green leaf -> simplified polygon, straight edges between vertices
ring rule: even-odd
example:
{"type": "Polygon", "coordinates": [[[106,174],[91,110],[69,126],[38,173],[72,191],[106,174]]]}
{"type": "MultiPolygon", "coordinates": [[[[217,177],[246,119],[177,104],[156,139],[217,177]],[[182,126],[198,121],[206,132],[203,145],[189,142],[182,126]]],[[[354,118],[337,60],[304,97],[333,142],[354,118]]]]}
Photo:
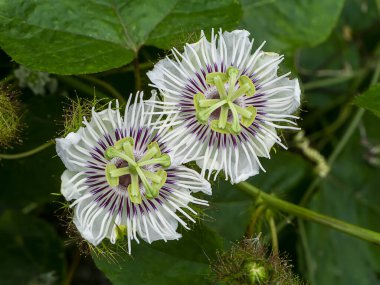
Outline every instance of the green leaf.
{"type": "Polygon", "coordinates": [[[114,285],[122,284],[137,285],[153,284],[157,285],[196,284],[208,284],[208,278],[209,258],[214,258],[216,251],[222,248],[222,240],[216,233],[204,226],[198,224],[194,230],[182,232],[183,237],[177,241],[169,241],[166,243],[162,241],[158,241],[154,242],[150,245],[142,241],[138,244],[134,243],[132,246],[132,257],[125,253],[121,253],[117,258],[117,264],[110,263],[105,257],[92,255],[98,268],[104,272],[114,285]]]}
{"type": "MultiPolygon", "coordinates": [[[[370,165],[367,155],[369,150],[359,143],[362,142],[357,131],[342,154],[333,165],[332,172],[323,183],[319,191],[310,204],[310,208],[321,213],[380,232],[379,218],[380,207],[378,202],[380,198],[379,185],[379,165],[370,165]]],[[[307,264],[308,272],[308,278],[312,284],[337,284],[354,285],[358,284],[365,285],[379,284],[380,280],[378,273],[380,269],[380,251],[379,247],[316,224],[306,224],[306,231],[307,250],[310,258],[307,264]]],[[[364,126],[368,135],[368,139],[371,144],[379,145],[380,141],[377,118],[369,114],[365,118],[364,126]]],[[[306,263],[301,260],[300,264],[303,268],[306,263]]],[[[305,247],[299,252],[303,255],[305,251],[305,247]]]]}
{"type": "Polygon", "coordinates": [[[124,65],[132,61],[140,47],[145,43],[167,48],[171,47],[171,41],[191,32],[199,33],[202,28],[208,29],[212,26],[219,27],[230,27],[237,24],[240,18],[240,6],[235,0],[193,0],[189,1],[169,0],[158,1],[154,0],[129,1],[119,0],[99,0],[95,1],[77,0],[65,0],[52,2],[48,0],[34,1],[25,1],[21,0],[9,1],[2,0],[0,4],[0,45],[14,60],[32,69],[61,74],[75,74],[99,72],[124,65]],[[237,13],[225,13],[232,9],[237,13]]]}
{"type": "Polygon", "coordinates": [[[380,117],[380,84],[376,84],[362,94],[354,98],[354,104],[370,111],[377,116],[380,117]]]}
{"type": "Polygon", "coordinates": [[[63,246],[58,236],[53,228],[45,222],[39,219],[18,213],[6,212],[0,216],[0,242],[2,246],[0,253],[0,259],[3,261],[0,268],[1,284],[5,285],[24,284],[58,284],[59,279],[63,278],[64,261],[63,246]]]}
{"type": "Polygon", "coordinates": [[[327,38],[336,24],[345,0],[307,0],[303,1],[293,0],[282,1],[278,0],[271,0],[255,1],[243,0],[243,17],[241,27],[249,30],[254,38],[261,42],[265,40],[268,44],[267,50],[281,52],[289,52],[301,47],[317,45],[327,39],[327,38]]]}

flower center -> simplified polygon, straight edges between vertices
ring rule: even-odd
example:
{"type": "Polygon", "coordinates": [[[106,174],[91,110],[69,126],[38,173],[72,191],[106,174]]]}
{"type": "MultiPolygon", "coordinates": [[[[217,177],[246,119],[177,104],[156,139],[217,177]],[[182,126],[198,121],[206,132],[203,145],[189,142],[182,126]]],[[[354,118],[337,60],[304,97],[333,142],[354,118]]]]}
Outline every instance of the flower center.
{"type": "Polygon", "coordinates": [[[154,198],[158,196],[160,190],[165,183],[167,178],[167,173],[162,169],[171,166],[171,161],[169,155],[161,153],[159,146],[157,142],[152,142],[149,144],[145,153],[138,161],[135,157],[134,148],[134,139],[131,137],[126,137],[116,142],[114,146],[108,147],[105,153],[105,158],[110,161],[114,158],[118,158],[123,161],[118,167],[111,162],[107,164],[105,172],[107,181],[111,187],[115,187],[121,184],[127,187],[130,199],[132,203],[140,204],[142,201],[142,197],[139,185],[141,182],[145,190],[145,196],[148,198],[154,198]],[[161,167],[152,171],[152,167],[148,168],[146,167],[154,165],[160,165],[161,167]]]}
{"type": "Polygon", "coordinates": [[[203,93],[198,93],[194,95],[194,104],[196,111],[196,117],[199,122],[203,124],[208,124],[211,114],[218,110],[219,115],[219,119],[215,120],[211,120],[210,125],[211,129],[220,133],[239,134],[242,129],[241,125],[248,127],[254,122],[257,113],[257,109],[253,106],[251,106],[244,108],[234,102],[243,95],[249,96],[253,96],[256,90],[254,84],[248,76],[243,75],[238,78],[239,70],[234,67],[229,67],[225,73],[219,72],[210,73],[206,75],[206,82],[210,85],[216,86],[219,98],[207,99],[203,93]],[[229,121],[229,111],[232,115],[232,119],[229,121]],[[238,88],[235,87],[238,80],[238,88]]]}

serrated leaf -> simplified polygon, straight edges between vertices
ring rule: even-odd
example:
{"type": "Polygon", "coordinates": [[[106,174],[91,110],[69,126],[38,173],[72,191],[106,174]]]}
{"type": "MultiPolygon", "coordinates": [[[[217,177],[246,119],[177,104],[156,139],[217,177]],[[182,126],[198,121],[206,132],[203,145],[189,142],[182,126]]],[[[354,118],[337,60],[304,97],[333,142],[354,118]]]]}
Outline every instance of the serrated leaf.
{"type": "Polygon", "coordinates": [[[25,1],[21,0],[9,1],[2,0],[0,4],[0,45],[13,59],[29,68],[59,74],[71,74],[94,73],[122,66],[132,61],[140,47],[146,43],[167,48],[171,47],[172,41],[192,32],[199,34],[200,29],[214,27],[230,27],[237,24],[240,17],[240,4],[233,0],[212,1],[200,0],[183,1],[175,0],[143,0],[139,1],[105,0],[89,1],[85,0],[39,1],[25,1]],[[232,8],[237,13],[224,13],[232,8]]]}
{"type": "Polygon", "coordinates": [[[370,111],[377,116],[380,117],[380,84],[376,84],[362,94],[354,98],[354,104],[370,111]]]}

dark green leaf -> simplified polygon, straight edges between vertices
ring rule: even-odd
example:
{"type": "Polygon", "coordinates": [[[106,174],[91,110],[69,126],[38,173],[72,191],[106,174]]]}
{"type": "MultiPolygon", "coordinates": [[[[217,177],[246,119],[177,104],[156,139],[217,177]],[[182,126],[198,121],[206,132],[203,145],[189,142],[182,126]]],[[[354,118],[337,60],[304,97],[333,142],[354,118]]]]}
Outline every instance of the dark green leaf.
{"type": "Polygon", "coordinates": [[[0,242],[2,246],[0,253],[0,258],[3,261],[0,268],[0,276],[1,284],[5,285],[24,284],[58,284],[59,279],[63,277],[64,260],[63,251],[63,246],[58,236],[52,227],[44,221],[25,215],[9,212],[5,212],[0,217],[0,242]]]}
{"type": "MultiPolygon", "coordinates": [[[[379,219],[380,207],[378,202],[380,198],[379,185],[379,166],[369,164],[367,149],[360,143],[359,132],[357,132],[348,145],[345,150],[335,163],[331,173],[324,182],[318,194],[314,197],[310,206],[314,210],[375,231],[380,231],[379,219]]],[[[308,269],[308,279],[314,284],[337,284],[354,285],[358,284],[365,285],[379,284],[380,260],[380,251],[379,247],[316,224],[307,224],[306,231],[306,237],[310,259],[307,265],[308,269]]],[[[370,143],[379,144],[380,138],[375,117],[367,116],[365,125],[370,143]]]]}
{"type": "Polygon", "coordinates": [[[354,103],[358,106],[364,108],[370,111],[376,115],[376,116],[380,117],[380,84],[377,84],[373,86],[368,90],[362,94],[356,97],[355,96],[354,103]]]}
{"type": "Polygon", "coordinates": [[[277,0],[271,0],[255,1],[243,0],[243,18],[241,27],[249,30],[256,39],[260,42],[264,40],[268,42],[268,50],[279,52],[293,51],[297,48],[307,46],[313,46],[324,41],[332,31],[336,24],[345,0],[304,0],[306,1],[290,0],[285,1],[277,0]]]}
{"type": "Polygon", "coordinates": [[[140,47],[146,42],[161,47],[169,48],[173,39],[190,32],[198,33],[201,28],[220,27],[230,27],[238,23],[240,16],[240,5],[234,0],[213,1],[197,0],[188,1],[170,0],[159,1],[153,0],[132,1],[114,0],[106,0],[88,1],[84,0],[42,1],[29,1],[18,0],[0,2],[0,45],[14,60],[32,69],[61,74],[71,74],[92,73],[122,66],[132,61],[140,47]],[[224,13],[232,8],[236,13],[224,13]]]}
{"type": "Polygon", "coordinates": [[[122,253],[117,259],[117,264],[110,263],[106,258],[93,255],[96,264],[106,275],[111,280],[114,285],[124,284],[135,285],[133,284],[143,285],[154,284],[158,285],[195,284],[209,284],[208,279],[209,258],[214,258],[217,250],[221,249],[223,241],[216,233],[204,226],[198,224],[196,228],[190,231],[184,231],[181,239],[177,241],[171,241],[166,243],[162,241],[155,242],[149,245],[142,241],[140,244],[133,244],[131,257],[126,253],[122,253]]]}

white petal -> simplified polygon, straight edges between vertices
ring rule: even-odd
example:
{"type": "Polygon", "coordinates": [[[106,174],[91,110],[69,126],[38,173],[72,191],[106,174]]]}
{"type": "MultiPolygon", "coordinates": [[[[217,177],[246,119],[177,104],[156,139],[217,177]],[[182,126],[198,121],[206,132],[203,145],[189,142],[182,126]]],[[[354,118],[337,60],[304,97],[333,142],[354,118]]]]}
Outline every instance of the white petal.
{"type": "Polygon", "coordinates": [[[83,199],[75,206],[74,213],[73,221],[81,235],[85,239],[91,243],[96,246],[106,237],[110,238],[114,229],[115,224],[114,222],[114,218],[106,208],[101,207],[94,201],[92,195],[89,198],[83,199]]]}
{"type": "Polygon", "coordinates": [[[287,78],[282,78],[266,88],[261,91],[266,92],[274,88],[280,88],[283,90],[276,93],[268,98],[268,100],[266,104],[267,106],[263,108],[264,112],[268,110],[268,113],[283,115],[288,115],[293,113],[300,105],[300,96],[301,92],[299,84],[298,79],[291,80],[287,78]],[[276,102],[276,104],[271,104],[271,100],[275,100],[276,99],[284,99],[280,102],[276,102]]]}
{"type": "Polygon", "coordinates": [[[150,217],[146,217],[146,228],[142,217],[140,215],[139,221],[141,230],[138,231],[139,236],[145,241],[150,243],[154,241],[166,239],[164,240],[177,240],[183,236],[175,231],[178,227],[178,221],[167,213],[161,206],[160,208],[150,213],[150,217]],[[165,230],[161,227],[159,227],[159,233],[157,230],[158,227],[153,227],[152,220],[158,225],[162,226],[162,222],[158,219],[157,214],[160,214],[167,223],[167,227],[169,227],[172,231],[165,230]]]}
{"type": "Polygon", "coordinates": [[[184,191],[194,192],[192,193],[201,192],[210,195],[212,194],[212,189],[210,183],[203,177],[199,173],[192,169],[188,168],[184,166],[178,166],[171,169],[168,169],[168,173],[173,173],[175,176],[175,185],[182,187],[184,191]]]}
{"type": "Polygon", "coordinates": [[[61,192],[67,201],[69,201],[73,199],[77,199],[82,196],[82,192],[86,187],[82,184],[84,181],[83,175],[82,173],[74,172],[67,170],[65,170],[62,175],[61,178],[61,192]]]}
{"type": "MultiPolygon", "coordinates": [[[[223,59],[227,66],[233,65],[238,67],[242,67],[243,61],[242,63],[242,59],[248,57],[246,56],[250,54],[252,46],[249,37],[250,33],[245,30],[235,30],[231,32],[224,32],[222,36],[224,40],[226,46],[227,52],[227,59],[223,59]]],[[[222,48],[219,45],[218,49],[222,48]]]]}
{"type": "Polygon", "coordinates": [[[80,132],[76,133],[71,132],[64,138],[57,138],[56,141],[56,151],[59,157],[60,157],[66,168],[72,171],[79,171],[83,170],[83,168],[73,162],[73,159],[70,150],[72,146],[78,144],[81,139],[81,137],[79,133],[80,132]]]}

